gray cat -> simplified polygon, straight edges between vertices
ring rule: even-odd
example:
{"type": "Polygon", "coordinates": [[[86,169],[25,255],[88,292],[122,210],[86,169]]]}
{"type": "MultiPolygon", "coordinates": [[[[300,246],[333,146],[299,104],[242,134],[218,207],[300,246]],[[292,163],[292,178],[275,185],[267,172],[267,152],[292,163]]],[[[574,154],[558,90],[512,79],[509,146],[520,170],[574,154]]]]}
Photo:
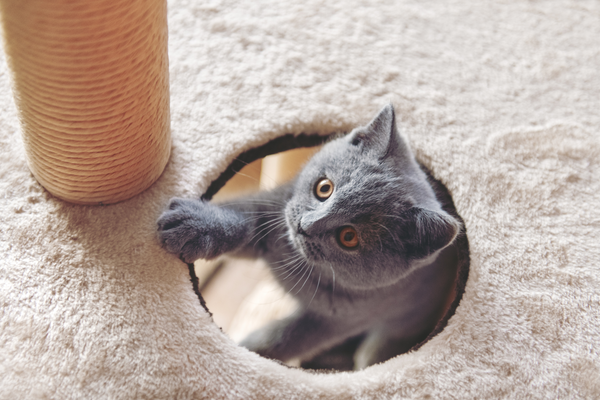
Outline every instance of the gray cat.
{"type": "Polygon", "coordinates": [[[284,361],[296,358],[306,360],[353,337],[363,337],[354,354],[354,369],[360,369],[407,351],[428,336],[442,316],[457,273],[457,236],[461,234],[462,226],[458,218],[438,197],[428,176],[416,161],[407,144],[397,131],[393,106],[387,105],[366,127],[359,127],[346,136],[327,143],[307,164],[293,181],[268,192],[217,205],[199,200],[174,199],[158,221],[160,239],[165,249],[189,263],[199,258],[211,259],[225,253],[265,259],[281,285],[300,301],[301,308],[294,314],[252,333],[240,344],[264,356],[284,361]]]}

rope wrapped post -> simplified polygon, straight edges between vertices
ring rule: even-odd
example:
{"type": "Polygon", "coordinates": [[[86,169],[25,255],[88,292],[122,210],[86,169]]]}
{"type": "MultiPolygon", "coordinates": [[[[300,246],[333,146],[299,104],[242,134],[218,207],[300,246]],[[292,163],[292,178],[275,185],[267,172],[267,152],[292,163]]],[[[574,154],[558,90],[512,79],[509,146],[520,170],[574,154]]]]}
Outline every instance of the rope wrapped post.
{"type": "Polygon", "coordinates": [[[147,188],[161,175],[170,155],[170,126],[166,0],[1,0],[5,47],[12,73],[14,93],[29,166],[36,179],[52,194],[67,201],[80,204],[110,204],[129,199],[147,188]]]}

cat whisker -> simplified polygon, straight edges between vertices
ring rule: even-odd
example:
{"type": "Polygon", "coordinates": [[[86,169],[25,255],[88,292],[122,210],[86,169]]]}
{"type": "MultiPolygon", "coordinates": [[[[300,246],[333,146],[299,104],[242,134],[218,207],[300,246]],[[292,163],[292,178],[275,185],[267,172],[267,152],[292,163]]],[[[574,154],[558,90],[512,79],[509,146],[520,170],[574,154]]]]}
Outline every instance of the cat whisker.
{"type": "MultiPolygon", "coordinates": [[[[262,166],[261,168],[260,174],[262,178],[263,176],[267,178],[273,183],[278,184],[279,182],[275,179],[267,174],[263,173],[262,166]]],[[[234,160],[235,160],[242,163],[246,166],[248,166],[251,164],[239,158],[235,158],[234,160]]],[[[257,182],[260,180],[254,177],[248,177],[250,178],[257,182]]],[[[238,173],[240,172],[235,172],[238,173]]]]}
{"type": "Polygon", "coordinates": [[[314,263],[311,263],[311,266],[310,271],[307,276],[299,290],[295,293],[298,294],[299,294],[308,281],[314,269],[314,263]]]}
{"type": "Polygon", "coordinates": [[[268,200],[264,199],[248,199],[244,201],[230,201],[216,202],[218,205],[227,207],[228,206],[243,205],[254,204],[268,206],[285,206],[285,203],[281,201],[268,200]]]}
{"type": "Polygon", "coordinates": [[[281,204],[281,205],[285,204],[285,202],[280,200],[274,199],[268,199],[257,197],[249,197],[251,198],[247,198],[243,201],[238,199],[224,200],[223,199],[222,204],[246,204],[250,203],[265,204],[281,204]]]}
{"type": "MultiPolygon", "coordinates": [[[[280,221],[281,222],[276,223],[269,229],[268,229],[266,233],[257,240],[256,239],[256,243],[260,242],[260,241],[276,229],[280,228],[285,227],[285,223],[280,221]]],[[[264,231],[264,229],[260,231],[264,231]]]]}
{"type": "Polygon", "coordinates": [[[315,293],[314,291],[313,295],[306,308],[308,309],[308,308],[312,302],[315,297],[316,294],[318,290],[320,283],[322,271],[320,269],[319,271],[319,275],[318,282],[316,286],[315,293]]]}
{"type": "MultiPolygon", "coordinates": [[[[242,163],[246,166],[248,166],[252,163],[243,160],[238,157],[235,157],[234,160],[242,163]]],[[[236,172],[237,174],[237,171],[236,172]]]]}
{"type": "MultiPolygon", "coordinates": [[[[292,287],[288,292],[288,293],[292,294],[291,293],[296,286],[303,280],[306,273],[309,269],[304,267],[307,267],[308,263],[305,259],[301,265],[302,265],[301,271],[302,270],[304,271],[301,276],[298,280],[292,287]]],[[[296,292],[297,295],[300,292],[296,292]]]]}
{"type": "Polygon", "coordinates": [[[331,264],[329,264],[330,268],[332,272],[333,278],[332,291],[332,295],[335,291],[335,272],[331,264]]]}
{"type": "Polygon", "coordinates": [[[262,234],[263,231],[272,227],[275,222],[272,220],[268,220],[263,223],[259,225],[255,228],[257,231],[250,239],[249,241],[251,242],[254,238],[261,234],[262,234]]]}
{"type": "Polygon", "coordinates": [[[381,240],[381,236],[378,232],[377,235],[377,236],[380,243],[380,251],[383,252],[383,245],[381,240]]]}
{"type": "Polygon", "coordinates": [[[278,261],[271,262],[270,264],[273,265],[284,263],[288,262],[289,260],[294,259],[300,256],[298,253],[292,252],[285,255],[290,255],[290,257],[288,257],[282,260],[278,261]]]}
{"type": "Polygon", "coordinates": [[[258,229],[258,232],[253,235],[250,240],[250,242],[256,237],[264,232],[264,230],[268,229],[274,226],[276,227],[284,225],[285,221],[283,217],[280,218],[270,219],[256,227],[255,229],[258,229]]]}
{"type": "MultiPolygon", "coordinates": [[[[245,222],[252,222],[257,221],[262,219],[263,217],[264,216],[260,215],[258,216],[257,216],[245,218],[245,222]]],[[[271,222],[275,219],[271,219],[267,221],[264,222],[266,223],[271,222]]]]}
{"type": "Polygon", "coordinates": [[[274,268],[280,269],[291,264],[295,263],[299,261],[303,258],[302,255],[303,254],[297,254],[290,257],[289,257],[282,261],[277,262],[279,263],[283,263],[284,264],[274,268]]]}
{"type": "MultiPolygon", "coordinates": [[[[282,217],[271,218],[267,220],[263,223],[255,228],[256,229],[257,229],[268,223],[273,222],[280,222],[285,221],[285,217],[281,216],[282,217]]],[[[245,219],[245,222],[252,222],[261,220],[263,217],[261,214],[260,216],[250,217],[245,219]]]]}
{"type": "Polygon", "coordinates": [[[388,215],[380,215],[383,217],[393,218],[402,220],[406,220],[406,218],[400,216],[388,215]]]}
{"type": "Polygon", "coordinates": [[[295,267],[291,268],[291,271],[281,280],[285,281],[286,280],[293,274],[295,275],[295,271],[299,270],[297,269],[302,269],[303,264],[307,262],[304,260],[298,263],[297,263],[295,267]]]}
{"type": "Polygon", "coordinates": [[[396,246],[398,245],[396,241],[396,239],[392,233],[388,228],[383,225],[379,223],[374,223],[380,226],[386,230],[387,230],[394,243],[396,246]]]}
{"type": "MultiPolygon", "coordinates": [[[[244,167],[242,169],[246,167],[251,165],[251,163],[243,160],[238,157],[235,157],[234,160],[243,164],[244,164],[244,167]]],[[[240,171],[233,171],[237,174],[240,173],[241,170],[240,168],[240,171]]],[[[258,181],[258,179],[253,177],[250,178],[252,178],[258,181]]],[[[252,168],[255,170],[260,169],[258,168],[252,168]]]]}
{"type": "Polygon", "coordinates": [[[283,213],[280,211],[241,211],[241,213],[245,214],[249,214],[268,215],[280,215],[283,213]]]}
{"type": "Polygon", "coordinates": [[[298,263],[302,258],[302,256],[297,256],[299,257],[296,257],[292,260],[288,261],[286,264],[276,267],[270,269],[274,271],[284,269],[287,271],[289,266],[298,263]]]}
{"type": "MultiPolygon", "coordinates": [[[[241,170],[239,171],[235,171],[235,174],[238,175],[239,175],[252,180],[256,182],[260,183],[260,180],[255,177],[252,176],[241,172],[241,170]]],[[[246,165],[250,165],[248,164],[246,163],[246,165]]],[[[239,160],[237,161],[242,161],[240,160],[239,160]]]]}
{"type": "Polygon", "coordinates": [[[288,234],[289,233],[285,232],[284,233],[278,236],[274,244],[275,244],[280,240],[288,236],[288,234]]]}
{"type": "Polygon", "coordinates": [[[293,258],[295,258],[300,255],[298,252],[292,251],[293,252],[286,253],[281,256],[286,257],[288,258],[286,258],[280,261],[276,261],[269,263],[272,264],[277,264],[284,263],[293,258]],[[286,256],[291,256],[289,257],[286,256]]]}

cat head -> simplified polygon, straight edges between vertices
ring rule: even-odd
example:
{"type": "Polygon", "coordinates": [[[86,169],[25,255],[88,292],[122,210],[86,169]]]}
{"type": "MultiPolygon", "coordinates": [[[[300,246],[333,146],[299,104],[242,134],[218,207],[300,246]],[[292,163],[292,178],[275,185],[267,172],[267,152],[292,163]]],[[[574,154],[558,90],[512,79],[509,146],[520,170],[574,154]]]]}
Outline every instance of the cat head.
{"type": "Polygon", "coordinates": [[[394,108],[389,104],[367,125],[354,130],[346,136],[328,143],[305,166],[296,180],[293,194],[286,207],[285,213],[290,243],[313,265],[326,273],[331,269],[335,273],[336,281],[349,288],[373,288],[393,284],[436,256],[440,250],[452,243],[460,228],[459,223],[442,209],[425,175],[417,163],[407,143],[400,135],[396,127],[394,108]]]}

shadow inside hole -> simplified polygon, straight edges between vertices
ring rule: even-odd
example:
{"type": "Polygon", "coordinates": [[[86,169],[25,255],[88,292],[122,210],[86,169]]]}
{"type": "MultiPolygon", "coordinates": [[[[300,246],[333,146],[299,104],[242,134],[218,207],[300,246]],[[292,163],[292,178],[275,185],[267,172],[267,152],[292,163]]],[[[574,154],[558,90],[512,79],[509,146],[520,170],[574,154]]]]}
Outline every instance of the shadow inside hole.
{"type": "MultiPolygon", "coordinates": [[[[251,332],[272,320],[282,318],[292,313],[298,306],[294,299],[279,286],[265,263],[259,260],[235,259],[227,256],[211,262],[197,261],[193,270],[198,278],[200,291],[216,323],[237,343],[251,332]]],[[[286,135],[240,155],[218,179],[213,182],[203,197],[207,200],[212,199],[216,202],[227,200],[260,190],[268,190],[293,178],[307,160],[318,150],[318,146],[328,139],[327,137],[303,135],[298,136],[286,135]]],[[[453,276],[454,281],[437,324],[432,331],[413,339],[403,347],[397,349],[397,353],[416,350],[444,328],[461,300],[468,276],[469,264],[468,241],[465,233],[457,238],[456,251],[446,252],[440,255],[444,262],[456,264],[456,272],[453,276]]],[[[307,369],[345,371],[352,370],[354,365],[353,356],[365,337],[361,334],[348,339],[343,343],[321,353],[309,360],[295,360],[287,363],[307,369]]],[[[448,190],[423,167],[442,202],[446,211],[462,222],[456,211],[448,190]]]]}

